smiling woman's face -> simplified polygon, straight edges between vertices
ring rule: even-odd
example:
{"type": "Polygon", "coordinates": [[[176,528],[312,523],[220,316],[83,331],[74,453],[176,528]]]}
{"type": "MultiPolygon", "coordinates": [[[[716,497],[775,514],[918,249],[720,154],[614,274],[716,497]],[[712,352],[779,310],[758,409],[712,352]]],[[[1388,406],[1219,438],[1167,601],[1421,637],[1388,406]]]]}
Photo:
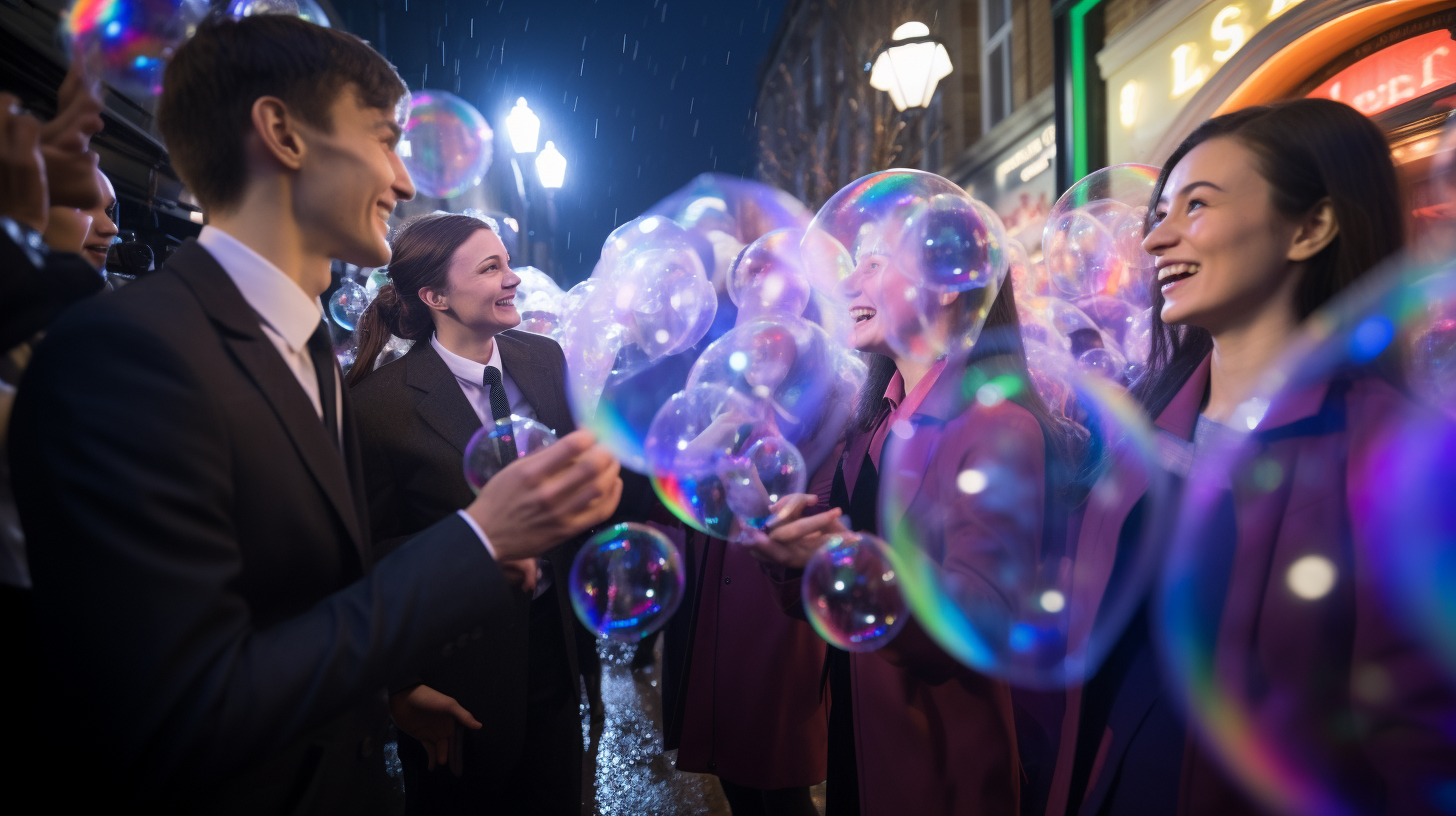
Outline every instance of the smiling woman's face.
{"type": "Polygon", "coordinates": [[[1258,169],[1257,156],[1234,138],[1220,137],[1203,142],[1187,153],[1171,171],[1156,207],[1154,225],[1142,243],[1146,250],[1157,259],[1159,284],[1164,301],[1160,317],[1165,323],[1197,326],[1215,333],[1243,320],[1280,298],[1290,298],[1298,281],[1289,256],[1299,225],[1278,211],[1273,204],[1273,188],[1258,169]]]}
{"type": "Polygon", "coordinates": [[[521,319],[515,305],[516,288],[522,279],[509,268],[509,256],[499,236],[489,228],[480,228],[460,245],[452,256],[447,276],[447,288],[441,293],[422,288],[420,295],[423,301],[439,311],[449,313],[456,321],[482,336],[491,336],[520,325],[521,319]]]}

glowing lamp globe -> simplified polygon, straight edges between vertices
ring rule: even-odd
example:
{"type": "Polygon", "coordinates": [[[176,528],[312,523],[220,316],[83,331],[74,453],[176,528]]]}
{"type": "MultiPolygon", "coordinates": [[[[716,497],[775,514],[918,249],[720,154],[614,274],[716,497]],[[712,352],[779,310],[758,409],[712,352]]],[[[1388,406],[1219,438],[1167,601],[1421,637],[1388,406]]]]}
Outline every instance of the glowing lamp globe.
{"type": "Polygon", "coordinates": [[[901,111],[914,107],[925,107],[929,105],[939,81],[951,73],[953,68],[945,45],[930,37],[929,27],[919,22],[908,22],[898,27],[891,36],[894,43],[878,54],[871,71],[870,83],[873,88],[888,92],[895,107],[901,111]]]}

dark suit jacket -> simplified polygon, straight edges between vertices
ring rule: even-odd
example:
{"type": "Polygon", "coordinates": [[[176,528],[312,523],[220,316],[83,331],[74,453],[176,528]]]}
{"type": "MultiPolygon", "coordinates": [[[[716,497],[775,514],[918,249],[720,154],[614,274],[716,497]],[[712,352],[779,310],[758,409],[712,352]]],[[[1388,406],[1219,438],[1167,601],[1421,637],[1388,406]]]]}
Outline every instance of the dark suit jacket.
{"type": "MultiPolygon", "coordinates": [[[[448,367],[428,341],[420,341],[402,359],[381,367],[352,389],[360,419],[370,521],[378,551],[385,554],[405,538],[466,506],[475,498],[462,473],[463,449],[482,424],[448,367]]],[[[471,633],[470,640],[449,646],[415,679],[453,697],[482,722],[483,729],[467,732],[466,762],[476,775],[513,767],[525,739],[528,686],[530,596],[517,591],[509,614],[471,633]]],[[[511,330],[497,336],[503,367],[544,424],[561,436],[575,429],[565,394],[565,361],[560,347],[547,337],[511,330]]],[[[574,617],[564,585],[580,538],[555,548],[546,555],[553,573],[551,589],[534,603],[557,603],[562,624],[561,641],[535,648],[565,648],[569,677],[557,678],[559,686],[575,690],[577,676],[574,617]]]]}
{"type": "Polygon", "coordinates": [[[106,279],[79,256],[71,253],[28,251],[13,240],[4,230],[0,230],[0,353],[7,351],[45,328],[69,304],[101,290],[106,279]],[[35,265],[32,255],[42,261],[40,266],[35,265]]]}
{"type": "Polygon", "coordinates": [[[22,381],[10,435],[12,467],[32,565],[43,706],[58,757],[85,745],[86,779],[46,794],[100,796],[156,811],[366,813],[394,809],[379,745],[387,724],[382,689],[424,666],[447,643],[504,612],[513,592],[466,522],[450,516],[376,564],[363,511],[355,412],[345,394],[343,457],[295,378],[261,329],[257,317],[210,253],[188,241],[161,271],[118,292],[74,308],[53,326],[22,381]]]}

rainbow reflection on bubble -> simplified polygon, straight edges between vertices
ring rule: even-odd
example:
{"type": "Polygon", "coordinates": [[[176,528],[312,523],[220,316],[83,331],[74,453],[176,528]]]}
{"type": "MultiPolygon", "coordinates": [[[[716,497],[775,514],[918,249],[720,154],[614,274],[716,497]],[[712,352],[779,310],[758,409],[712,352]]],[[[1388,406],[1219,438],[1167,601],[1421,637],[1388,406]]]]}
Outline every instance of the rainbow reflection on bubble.
{"type": "Polygon", "coordinates": [[[207,0],[76,0],[69,9],[65,21],[65,30],[74,50],[86,65],[88,72],[140,103],[149,104],[161,93],[164,67],[177,48],[191,36],[208,11],[207,0]]]}
{"type": "Polygon", "coordinates": [[[404,162],[416,186],[423,194],[440,199],[452,198],[479,184],[489,167],[493,156],[493,131],[476,108],[453,94],[436,90],[425,90],[413,94],[409,113],[397,151],[404,162]]]}
{"type": "Polygon", "coordinates": [[[588,629],[604,639],[635,643],[664,626],[681,603],[685,587],[685,578],[678,550],[662,532],[643,524],[623,523],[602,531],[591,538],[576,555],[568,580],[570,598],[576,615],[588,629]]]}
{"type": "Polygon", "coordinates": [[[1142,248],[1143,233],[1150,201],[1160,169],[1141,164],[1125,164],[1099,169],[1077,182],[1060,197],[1048,214],[1043,235],[1043,251],[1050,280],[1061,296],[1071,299],[1100,295],[1121,297],[1141,309],[1151,304],[1154,261],[1142,248]]]}
{"type": "Polygon", "coordinates": [[[811,557],[804,569],[801,586],[801,599],[808,619],[820,637],[832,645],[848,651],[865,652],[879,649],[894,639],[908,621],[909,611],[901,594],[897,570],[883,541],[865,532],[831,536],[811,557]]]}
{"type": "Polygon", "coordinates": [[[1455,362],[1449,315],[1456,304],[1456,266],[1379,269],[1305,321],[1302,334],[1233,416],[1230,431],[1203,444],[1188,478],[1158,601],[1160,654],[1201,741],[1234,780],[1266,810],[1297,816],[1456,811],[1456,770],[1449,762],[1456,743],[1456,503],[1456,395],[1442,385],[1444,372],[1455,362]],[[1278,520],[1272,533],[1259,520],[1278,520]]]}

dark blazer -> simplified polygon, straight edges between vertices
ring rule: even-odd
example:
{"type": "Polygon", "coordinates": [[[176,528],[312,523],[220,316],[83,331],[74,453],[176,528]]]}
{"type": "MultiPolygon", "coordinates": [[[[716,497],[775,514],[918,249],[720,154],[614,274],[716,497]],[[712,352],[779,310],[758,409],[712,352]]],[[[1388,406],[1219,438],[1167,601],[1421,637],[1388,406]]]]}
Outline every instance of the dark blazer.
{"type": "MultiPolygon", "coordinates": [[[[404,357],[373,372],[353,389],[360,420],[370,521],[380,553],[386,553],[408,536],[467,506],[474,498],[461,470],[464,448],[481,423],[451,371],[428,341],[419,341],[404,357]]],[[[466,732],[465,761],[478,772],[513,767],[526,734],[530,596],[516,591],[509,614],[472,633],[471,640],[448,647],[415,679],[453,697],[482,722],[483,729],[466,732]]],[[[565,394],[565,359],[559,346],[547,337],[514,330],[497,335],[503,367],[544,424],[561,436],[575,429],[565,394]]],[[[553,572],[549,594],[558,605],[570,676],[561,680],[574,690],[577,676],[574,617],[564,585],[581,538],[556,547],[546,555],[553,572]]]]}
{"type": "Polygon", "coordinates": [[[106,279],[78,255],[22,246],[6,231],[0,228],[0,353],[5,352],[44,329],[69,304],[101,290],[106,279]]]}
{"type": "Polygon", "coordinates": [[[388,724],[382,692],[389,684],[422,668],[445,644],[506,611],[513,591],[466,522],[449,516],[376,565],[365,520],[354,409],[344,395],[344,456],[230,278],[206,250],[188,241],[159,272],[104,298],[77,306],[53,326],[23,378],[10,432],[12,469],[33,572],[41,700],[56,756],[71,755],[84,741],[87,779],[47,790],[47,797],[99,796],[155,811],[269,813],[386,813],[396,807],[380,748],[388,724]]]}

